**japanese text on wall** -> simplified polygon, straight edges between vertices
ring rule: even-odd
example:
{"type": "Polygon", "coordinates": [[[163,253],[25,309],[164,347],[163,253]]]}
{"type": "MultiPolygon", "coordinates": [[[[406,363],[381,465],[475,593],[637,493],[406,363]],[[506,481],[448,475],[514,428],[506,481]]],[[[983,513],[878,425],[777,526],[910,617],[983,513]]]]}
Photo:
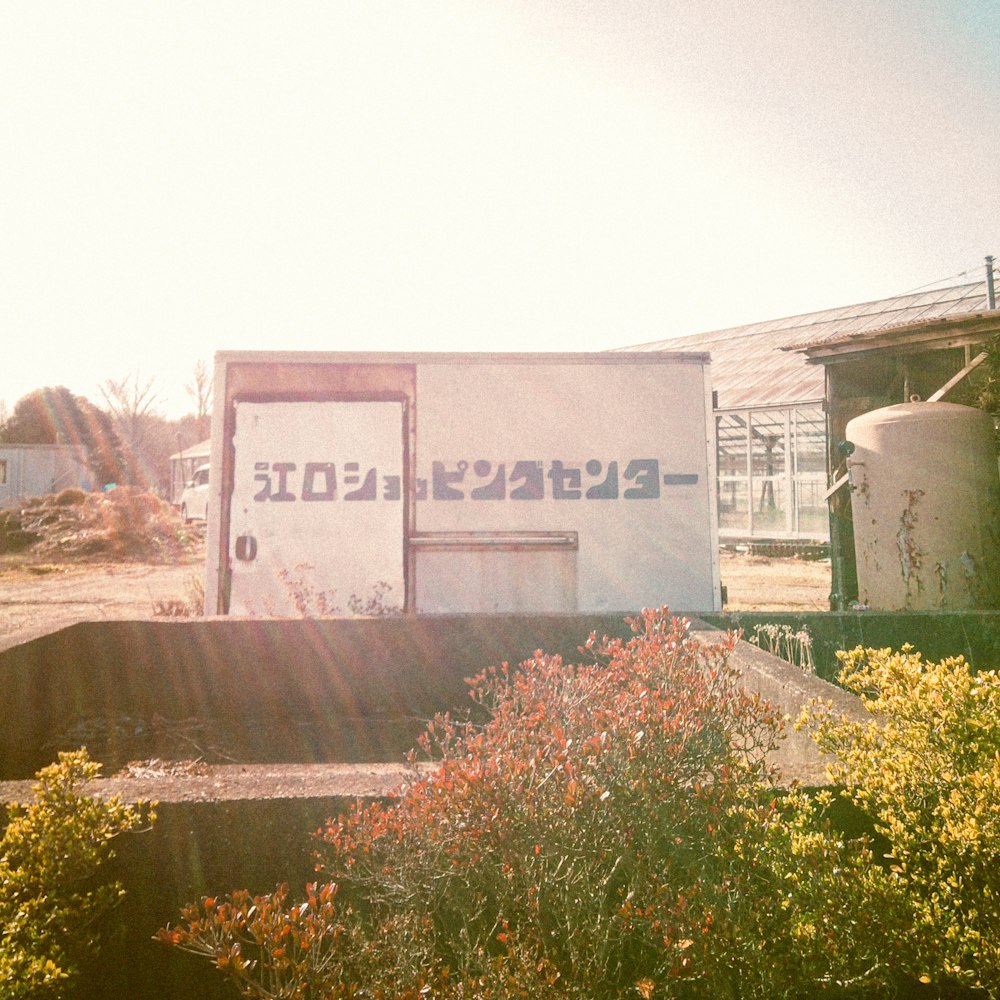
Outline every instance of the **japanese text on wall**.
{"type": "MultiPolygon", "coordinates": [[[[416,478],[414,494],[415,500],[452,501],[538,501],[548,499],[564,501],[635,500],[659,500],[663,488],[697,485],[698,473],[660,472],[664,464],[655,458],[633,458],[624,463],[593,458],[583,462],[520,460],[508,463],[481,459],[452,462],[432,461],[430,478],[416,478]]],[[[303,463],[282,461],[254,463],[255,502],[401,501],[403,492],[402,477],[398,472],[387,473],[358,462],[311,461],[303,463]]]]}

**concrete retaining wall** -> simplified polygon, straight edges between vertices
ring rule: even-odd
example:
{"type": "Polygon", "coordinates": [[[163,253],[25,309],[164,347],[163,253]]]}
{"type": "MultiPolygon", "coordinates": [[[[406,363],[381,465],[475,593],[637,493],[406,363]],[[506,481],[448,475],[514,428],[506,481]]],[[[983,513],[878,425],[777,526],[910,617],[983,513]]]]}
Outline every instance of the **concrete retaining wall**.
{"type": "Polygon", "coordinates": [[[906,642],[912,645],[928,660],[935,661],[951,656],[962,655],[978,670],[1000,669],[1000,613],[994,611],[905,613],[897,612],[847,612],[804,614],[763,611],[714,614],[703,614],[702,618],[722,629],[743,629],[746,639],[754,636],[754,626],[767,624],[788,625],[796,632],[805,626],[812,638],[817,671],[821,677],[833,680],[839,671],[836,650],[850,650],[859,645],[874,648],[898,648],[906,642]]]}
{"type": "Polygon", "coordinates": [[[85,970],[69,1000],[233,1000],[235,991],[211,965],[154,941],[151,936],[161,927],[179,921],[180,908],[209,894],[224,897],[229,891],[243,887],[255,894],[268,893],[284,881],[300,899],[306,882],[315,881],[312,834],[329,818],[349,809],[350,800],[338,798],[223,802],[191,802],[160,804],[154,830],[121,838],[115,846],[118,853],[105,872],[123,883],[127,894],[109,922],[110,937],[96,962],[85,970]]]}
{"type": "Polygon", "coordinates": [[[210,718],[229,725],[229,736],[240,742],[241,760],[396,760],[409,746],[434,713],[468,703],[465,678],[492,664],[522,662],[538,648],[576,660],[590,630],[609,635],[628,634],[621,614],[604,616],[443,616],[345,620],[243,620],[225,619],[86,622],[0,652],[0,689],[5,706],[0,738],[0,779],[26,778],[55,755],[52,738],[84,720],[210,718]],[[305,735],[297,724],[304,719],[313,722],[305,735]],[[376,726],[357,725],[358,719],[376,722],[376,726]]]}

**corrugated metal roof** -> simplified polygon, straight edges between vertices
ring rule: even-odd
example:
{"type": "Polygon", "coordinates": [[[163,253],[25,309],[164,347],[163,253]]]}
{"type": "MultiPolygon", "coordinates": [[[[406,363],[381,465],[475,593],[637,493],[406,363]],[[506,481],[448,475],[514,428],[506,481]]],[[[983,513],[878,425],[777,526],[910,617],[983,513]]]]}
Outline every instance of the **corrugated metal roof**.
{"type": "Polygon", "coordinates": [[[633,351],[708,350],[711,356],[710,378],[721,408],[779,405],[820,400],[824,397],[824,367],[808,363],[805,355],[788,349],[865,335],[876,330],[958,314],[982,312],[988,309],[985,279],[974,283],[911,293],[881,300],[675,338],[619,349],[633,351]]]}
{"type": "Polygon", "coordinates": [[[170,456],[170,461],[179,460],[186,458],[196,459],[209,456],[211,451],[211,438],[204,441],[190,446],[170,456]]]}

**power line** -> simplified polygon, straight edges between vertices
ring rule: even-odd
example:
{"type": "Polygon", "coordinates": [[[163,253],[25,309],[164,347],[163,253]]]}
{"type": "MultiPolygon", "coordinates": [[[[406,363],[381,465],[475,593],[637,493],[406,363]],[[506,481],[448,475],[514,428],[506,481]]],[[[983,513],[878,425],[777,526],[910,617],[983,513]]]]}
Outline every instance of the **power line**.
{"type": "MultiPolygon", "coordinates": [[[[951,276],[937,279],[926,284],[898,294],[903,295],[913,294],[920,291],[926,290],[934,286],[939,285],[976,274],[982,275],[984,272],[984,263],[978,261],[975,266],[970,267],[963,271],[951,276]]],[[[1000,268],[993,266],[994,273],[1000,273],[1000,268]]]]}

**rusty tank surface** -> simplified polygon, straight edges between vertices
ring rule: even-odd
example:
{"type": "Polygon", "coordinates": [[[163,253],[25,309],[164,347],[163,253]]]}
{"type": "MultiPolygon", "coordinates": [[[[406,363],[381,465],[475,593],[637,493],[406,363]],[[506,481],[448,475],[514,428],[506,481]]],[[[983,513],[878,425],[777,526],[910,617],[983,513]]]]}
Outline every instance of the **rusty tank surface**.
{"type": "Polygon", "coordinates": [[[848,422],[846,436],[855,449],[848,459],[851,487],[860,604],[879,611],[995,609],[1000,606],[1000,479],[992,418],[978,409],[951,403],[914,401],[873,410],[848,422]]]}

